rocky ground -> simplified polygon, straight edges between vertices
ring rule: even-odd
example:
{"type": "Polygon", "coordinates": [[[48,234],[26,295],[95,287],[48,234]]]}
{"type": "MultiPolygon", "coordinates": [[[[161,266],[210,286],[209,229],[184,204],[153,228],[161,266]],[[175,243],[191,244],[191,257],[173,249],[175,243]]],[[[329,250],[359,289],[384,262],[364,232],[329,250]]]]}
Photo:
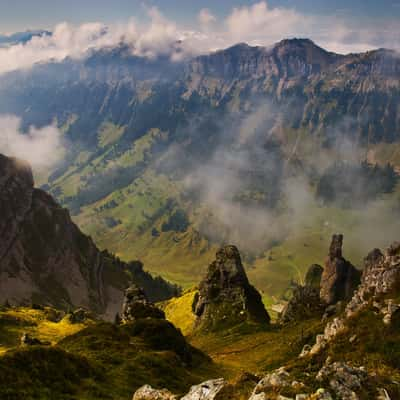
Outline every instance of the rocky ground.
{"type": "Polygon", "coordinates": [[[219,249],[204,278],[196,288],[164,304],[152,304],[142,287],[133,284],[125,290],[122,305],[113,324],[99,320],[95,313],[83,308],[67,312],[33,303],[30,308],[20,308],[5,303],[0,313],[0,399],[79,399],[154,400],[335,400],[387,400],[400,399],[400,243],[395,243],[384,252],[374,248],[365,259],[362,273],[344,258],[342,252],[343,236],[334,234],[324,267],[314,264],[309,269],[303,285],[295,285],[291,298],[276,321],[272,321],[261,300],[261,295],[250,283],[242,264],[239,250],[234,246],[225,246],[219,249]],[[170,322],[171,312],[181,316],[174,319],[176,326],[170,322]],[[185,323],[185,337],[180,330],[180,320],[185,323]]]}
{"type": "MultiPolygon", "coordinates": [[[[381,345],[398,335],[400,318],[400,285],[400,243],[396,243],[389,247],[384,254],[378,249],[373,250],[366,258],[362,274],[343,258],[342,253],[343,236],[334,234],[324,270],[316,265],[311,266],[304,286],[296,286],[293,297],[281,315],[281,324],[291,324],[297,319],[306,319],[313,315],[327,321],[323,333],[316,335],[315,343],[305,345],[300,353],[286,364],[268,373],[257,382],[247,396],[230,382],[221,378],[208,381],[192,387],[186,395],[179,398],[189,400],[239,399],[258,400],[278,399],[283,400],[317,400],[396,399],[400,398],[400,387],[395,378],[399,372],[390,372],[389,366],[399,368],[398,348],[393,348],[392,360],[388,363],[386,357],[382,357],[380,367],[376,366],[377,359],[372,364],[368,351],[372,353],[377,350],[368,342],[372,339],[370,331],[379,330],[381,337],[381,345]],[[348,356],[347,351],[355,353],[356,359],[348,356]],[[367,330],[361,329],[367,324],[367,330]]],[[[133,400],[170,399],[178,398],[166,390],[160,391],[145,385],[134,394],[133,400]]],[[[208,286],[220,285],[229,281],[228,274],[224,275],[226,280],[217,274],[212,280],[208,274],[208,286]]],[[[203,303],[209,305],[213,300],[213,296],[204,295],[204,289],[200,289],[203,303]]],[[[216,258],[221,263],[222,255],[232,248],[225,248],[220,251],[216,258]]],[[[215,264],[211,264],[210,270],[215,271],[215,264]]],[[[218,302],[219,306],[223,299],[218,302]]]]}

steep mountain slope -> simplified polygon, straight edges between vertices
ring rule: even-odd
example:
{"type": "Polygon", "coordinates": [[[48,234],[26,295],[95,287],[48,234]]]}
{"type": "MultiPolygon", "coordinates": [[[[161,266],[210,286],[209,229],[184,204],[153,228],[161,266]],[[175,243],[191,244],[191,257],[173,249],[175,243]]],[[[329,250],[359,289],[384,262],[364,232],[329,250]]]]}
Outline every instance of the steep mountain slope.
{"type": "Polygon", "coordinates": [[[29,166],[22,161],[0,155],[0,290],[0,302],[8,302],[15,304],[35,302],[54,305],[63,308],[83,306],[111,320],[120,308],[124,289],[132,279],[140,282],[154,299],[161,299],[167,297],[175,292],[175,288],[160,279],[156,280],[145,274],[140,263],[124,264],[106,251],[100,252],[91,239],[83,234],[71,220],[68,211],[59,206],[45,191],[34,188],[32,172],[29,166]]]}
{"type": "Polygon", "coordinates": [[[395,177],[387,190],[380,189],[368,197],[369,213],[362,212],[360,205],[367,202],[346,191],[341,197],[357,211],[334,202],[320,205],[333,194],[325,191],[320,198],[318,188],[349,191],[356,186],[353,180],[370,182],[370,168],[363,179],[359,179],[359,163],[365,160],[383,165],[388,161],[399,169],[399,57],[393,51],[381,50],[343,56],[327,52],[306,39],[283,40],[271,48],[251,47],[244,44],[180,63],[172,63],[166,58],[149,60],[131,56],[126,46],[90,54],[87,58],[37,66],[30,71],[12,73],[0,79],[0,112],[14,113],[23,117],[23,126],[48,124],[55,120],[64,133],[69,149],[68,157],[60,167],[40,181],[61,204],[69,208],[75,222],[103,248],[108,248],[125,260],[141,258],[150,270],[187,286],[197,283],[220,243],[233,242],[244,250],[244,262],[259,288],[268,296],[280,296],[293,279],[301,281],[310,261],[322,263],[327,239],[334,231],[343,231],[348,239],[347,253],[353,264],[361,261],[362,254],[374,243],[381,245],[394,238],[391,224],[393,212],[398,213],[395,177]],[[379,238],[369,228],[377,224],[385,227],[385,237],[379,238]],[[339,174],[355,178],[340,185],[333,184],[339,174]],[[333,167],[338,160],[351,164],[349,169],[333,167]],[[318,257],[312,260],[308,255],[310,247],[318,257]]]}

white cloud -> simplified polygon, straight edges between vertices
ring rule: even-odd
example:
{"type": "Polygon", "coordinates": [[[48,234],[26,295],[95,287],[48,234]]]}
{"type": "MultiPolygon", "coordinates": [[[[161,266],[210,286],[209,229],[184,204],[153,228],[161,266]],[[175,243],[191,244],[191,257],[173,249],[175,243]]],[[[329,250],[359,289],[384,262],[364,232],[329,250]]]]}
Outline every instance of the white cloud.
{"type": "Polygon", "coordinates": [[[288,33],[292,34],[296,31],[298,35],[301,35],[304,28],[308,21],[304,16],[291,9],[281,8],[270,8],[265,0],[248,7],[234,8],[231,14],[227,17],[226,22],[227,30],[229,37],[236,41],[244,41],[248,42],[257,41],[257,44],[268,44],[286,37],[288,33]]]}
{"type": "Polygon", "coordinates": [[[115,24],[108,26],[98,22],[75,26],[65,23],[58,24],[53,30],[53,35],[34,38],[27,43],[0,49],[0,74],[17,69],[29,68],[36,63],[52,60],[61,61],[66,57],[83,58],[88,50],[115,46],[123,42],[131,47],[133,54],[152,58],[160,54],[170,56],[174,60],[179,60],[186,55],[199,54],[227,47],[239,42],[246,42],[250,44],[268,46],[284,38],[297,37],[308,37],[329,50],[339,52],[357,52],[379,47],[399,48],[400,38],[400,25],[395,21],[350,22],[337,16],[323,16],[304,15],[293,9],[281,7],[270,7],[266,1],[261,1],[252,5],[235,8],[225,18],[218,21],[209,9],[201,9],[198,16],[198,26],[187,29],[168,19],[155,6],[147,9],[148,23],[141,23],[132,18],[125,23],[115,24]]]}
{"type": "Polygon", "coordinates": [[[198,20],[200,24],[200,26],[206,28],[211,24],[217,21],[217,19],[212,13],[209,9],[205,8],[203,9],[201,9],[198,16],[198,20]]]}
{"type": "Polygon", "coordinates": [[[62,160],[65,154],[65,148],[61,132],[55,125],[50,125],[39,129],[34,127],[30,127],[27,133],[23,133],[21,129],[21,119],[15,116],[3,115],[0,118],[0,152],[8,156],[16,157],[28,161],[36,172],[44,171],[49,168],[53,167],[62,160]]]}

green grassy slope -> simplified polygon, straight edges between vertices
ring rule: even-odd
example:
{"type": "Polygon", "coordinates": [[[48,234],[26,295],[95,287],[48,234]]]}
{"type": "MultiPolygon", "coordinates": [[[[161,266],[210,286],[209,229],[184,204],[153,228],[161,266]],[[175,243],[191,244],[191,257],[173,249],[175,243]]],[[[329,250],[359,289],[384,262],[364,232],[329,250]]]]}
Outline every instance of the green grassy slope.
{"type": "MultiPolygon", "coordinates": [[[[117,145],[130,133],[122,126],[104,123],[98,131],[98,147],[78,153],[65,172],[50,183],[51,192],[66,205],[72,208],[74,220],[84,232],[92,236],[101,250],[106,248],[125,260],[139,259],[144,262],[145,268],[187,288],[191,287],[199,282],[219,245],[230,241],[230,234],[213,214],[213,209],[204,204],[194,203],[187,195],[183,182],[167,172],[157,168],[158,162],[169,150],[159,152],[164,145],[169,145],[169,133],[156,129],[151,129],[143,136],[122,149],[117,145]],[[79,207],[74,206],[75,197],[89,188],[96,176],[99,181],[92,201],[86,201],[79,207]],[[178,211],[185,215],[188,224],[182,229],[162,229],[178,211]],[[203,230],[205,226],[208,231],[219,232],[220,240],[213,239],[203,230]]],[[[257,250],[257,254],[247,253],[240,243],[235,243],[241,250],[250,277],[262,294],[266,303],[273,304],[288,290],[291,279],[300,282],[310,264],[324,262],[331,234],[341,231],[345,236],[345,255],[356,265],[360,265],[362,258],[372,247],[385,246],[395,239],[391,215],[400,197],[399,188],[397,193],[375,203],[366,210],[348,210],[335,207],[323,207],[313,201],[305,205],[292,221],[290,215],[285,215],[275,223],[283,231],[272,241],[270,231],[277,229],[264,224],[267,239],[257,250]],[[380,234],[381,227],[385,227],[385,234],[380,234]]],[[[278,134],[286,160],[294,169],[307,170],[309,160],[321,166],[342,156],[334,149],[322,149],[321,136],[311,136],[304,130],[284,130],[278,134]]],[[[380,145],[371,145],[368,154],[371,161],[384,163],[391,151],[390,160],[397,165],[397,150],[380,145]]],[[[366,151],[352,155],[360,160],[367,155],[366,151]]],[[[312,193],[315,189],[311,184],[309,189],[312,193]]]]}
{"type": "Polygon", "coordinates": [[[147,318],[119,326],[103,322],[88,321],[83,324],[71,324],[67,316],[58,322],[52,322],[47,319],[56,312],[52,309],[34,310],[27,308],[11,308],[3,310],[0,314],[0,399],[78,399],[82,400],[97,399],[129,400],[136,389],[146,383],[158,388],[168,387],[176,393],[185,393],[191,385],[218,375],[217,367],[204,354],[187,344],[181,333],[169,321],[147,318]],[[51,345],[20,346],[20,338],[23,332],[27,332],[34,337],[51,342],[51,345]]]}

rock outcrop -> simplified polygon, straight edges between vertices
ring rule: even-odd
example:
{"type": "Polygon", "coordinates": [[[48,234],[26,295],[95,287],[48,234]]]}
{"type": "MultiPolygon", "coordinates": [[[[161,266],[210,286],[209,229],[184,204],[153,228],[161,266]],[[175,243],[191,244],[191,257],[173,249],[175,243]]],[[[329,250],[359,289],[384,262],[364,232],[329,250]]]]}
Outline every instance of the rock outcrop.
{"type": "Polygon", "coordinates": [[[389,323],[394,315],[397,313],[400,307],[397,303],[400,291],[400,243],[394,243],[388,248],[384,255],[379,249],[375,249],[368,254],[364,261],[364,268],[360,285],[346,308],[346,316],[349,317],[371,304],[382,313],[384,322],[389,323]]]}
{"type": "Polygon", "coordinates": [[[175,400],[178,398],[166,389],[157,390],[148,385],[144,385],[136,391],[134,395],[132,400],[175,400]]]}
{"type": "Polygon", "coordinates": [[[246,273],[242,264],[240,254],[238,250],[235,246],[225,246],[217,251],[216,256],[216,260],[211,263],[206,276],[200,284],[199,289],[199,293],[196,297],[193,304],[193,311],[197,315],[196,328],[199,329],[211,330],[228,328],[244,322],[250,322],[262,324],[269,323],[270,318],[262,302],[260,294],[249,282],[246,273]]]}
{"type": "Polygon", "coordinates": [[[334,392],[338,399],[347,400],[353,400],[358,399],[357,392],[361,389],[363,384],[367,381],[368,375],[364,367],[355,367],[343,362],[335,362],[333,363],[328,363],[321,368],[316,377],[316,380],[321,382],[328,381],[331,389],[334,392]]]}
{"type": "Polygon", "coordinates": [[[181,400],[218,400],[218,395],[224,388],[227,385],[224,379],[220,378],[220,379],[209,380],[198,385],[192,386],[188,394],[181,398],[181,400]]]}
{"type": "Polygon", "coordinates": [[[384,254],[378,249],[374,249],[365,259],[361,282],[351,299],[348,303],[342,316],[335,318],[326,325],[323,334],[317,335],[315,344],[304,348],[300,355],[302,357],[317,354],[329,344],[339,334],[345,331],[347,319],[355,315],[368,307],[372,307],[374,310],[382,315],[382,319],[385,324],[390,324],[400,320],[400,304],[397,304],[400,288],[400,243],[394,243],[388,248],[384,254]]]}
{"type": "Polygon", "coordinates": [[[324,307],[320,299],[320,284],[323,268],[316,264],[312,264],[307,272],[305,279],[305,286],[297,285],[293,291],[292,297],[286,305],[282,312],[280,319],[281,323],[286,323],[297,320],[301,320],[312,317],[322,313],[324,307]]]}
{"type": "MultiPolygon", "coordinates": [[[[90,237],[84,235],[72,221],[67,210],[58,205],[46,192],[34,188],[33,176],[30,166],[22,161],[0,155],[0,303],[8,302],[13,305],[37,303],[48,305],[65,310],[83,307],[111,320],[121,308],[124,290],[131,280],[130,276],[143,280],[144,271],[132,264],[124,264],[106,251],[100,252],[90,237]]],[[[160,280],[156,281],[150,277],[147,281],[149,290],[160,288],[160,280]]],[[[165,298],[171,297],[176,291],[164,282],[165,298]]]]}
{"type": "Polygon", "coordinates": [[[150,302],[148,300],[146,295],[143,290],[135,285],[131,285],[128,289],[125,290],[125,295],[123,304],[122,309],[122,319],[127,322],[135,320],[139,318],[148,318],[165,319],[165,313],[150,302]]]}
{"type": "Polygon", "coordinates": [[[342,300],[346,301],[350,300],[356,288],[360,282],[361,273],[348,261],[342,256],[343,235],[337,234],[338,235],[333,235],[328,257],[325,263],[325,265],[321,280],[320,298],[328,305],[334,304],[342,300]]]}

